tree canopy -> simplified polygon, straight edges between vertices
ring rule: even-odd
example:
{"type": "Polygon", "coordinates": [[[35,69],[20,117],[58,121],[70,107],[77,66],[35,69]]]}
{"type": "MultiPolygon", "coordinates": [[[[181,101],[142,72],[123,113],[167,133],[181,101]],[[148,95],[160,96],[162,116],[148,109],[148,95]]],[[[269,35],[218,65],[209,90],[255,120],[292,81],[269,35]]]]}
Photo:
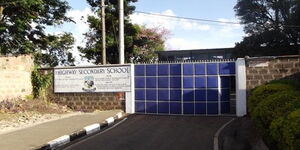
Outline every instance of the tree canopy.
{"type": "Polygon", "coordinates": [[[42,52],[39,52],[35,53],[35,63],[38,64],[45,66],[45,65],[50,66],[64,65],[69,66],[74,66],[75,58],[74,60],[73,55],[69,50],[73,48],[73,44],[75,40],[73,36],[69,33],[60,33],[62,34],[54,35],[49,35],[42,39],[47,43],[43,48],[42,52]]]}
{"type": "Polygon", "coordinates": [[[244,29],[246,36],[242,41],[236,44],[236,56],[243,56],[248,55],[252,56],[269,55],[275,55],[296,54],[300,48],[300,0],[238,0],[236,5],[234,8],[237,16],[241,19],[241,23],[245,25],[244,29]]]}
{"type": "MultiPolygon", "coordinates": [[[[163,49],[164,38],[161,34],[159,30],[155,29],[146,29],[145,27],[141,27],[137,25],[133,25],[129,19],[129,15],[132,14],[135,9],[134,3],[138,0],[124,0],[124,17],[125,47],[125,56],[126,62],[135,61],[145,61],[150,59],[155,56],[154,51],[163,49]],[[151,38],[150,36],[157,38],[155,39],[151,38]],[[158,34],[154,32],[159,31],[158,34]]],[[[91,62],[96,64],[100,64],[102,60],[102,39],[101,32],[102,32],[99,6],[100,4],[100,0],[87,0],[88,4],[92,7],[92,9],[97,16],[89,16],[87,21],[89,25],[89,31],[85,34],[85,38],[87,42],[84,47],[78,47],[79,51],[82,53],[82,57],[87,58],[91,62]]],[[[105,18],[106,22],[106,50],[107,62],[113,64],[118,63],[118,33],[119,31],[118,26],[119,22],[118,18],[119,14],[118,9],[118,1],[114,0],[106,0],[106,8],[105,10],[106,14],[105,18]]]]}
{"type": "Polygon", "coordinates": [[[156,51],[163,51],[165,48],[164,43],[169,34],[169,31],[163,28],[157,27],[148,28],[144,26],[134,25],[136,29],[138,34],[137,35],[134,42],[133,57],[131,58],[133,62],[155,62],[157,59],[157,55],[156,51]]]}
{"type": "Polygon", "coordinates": [[[69,50],[71,49],[74,42],[73,36],[69,33],[62,33],[58,35],[48,34],[44,31],[47,26],[54,26],[59,25],[63,23],[72,21],[70,18],[66,17],[66,12],[71,8],[65,0],[0,0],[0,53],[4,55],[11,54],[33,54],[36,58],[36,62],[45,65],[50,66],[54,66],[60,64],[72,64],[74,60],[69,50]]]}

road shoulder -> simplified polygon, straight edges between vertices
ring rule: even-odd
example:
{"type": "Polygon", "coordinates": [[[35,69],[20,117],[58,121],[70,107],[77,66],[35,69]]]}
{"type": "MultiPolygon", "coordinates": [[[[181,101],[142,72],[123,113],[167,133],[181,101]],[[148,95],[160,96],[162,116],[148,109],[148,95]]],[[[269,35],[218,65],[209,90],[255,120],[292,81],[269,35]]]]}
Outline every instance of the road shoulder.
{"type": "Polygon", "coordinates": [[[252,121],[247,117],[243,117],[241,118],[237,118],[223,129],[219,136],[219,150],[268,150],[268,148],[264,143],[261,137],[255,127],[252,121]]]}

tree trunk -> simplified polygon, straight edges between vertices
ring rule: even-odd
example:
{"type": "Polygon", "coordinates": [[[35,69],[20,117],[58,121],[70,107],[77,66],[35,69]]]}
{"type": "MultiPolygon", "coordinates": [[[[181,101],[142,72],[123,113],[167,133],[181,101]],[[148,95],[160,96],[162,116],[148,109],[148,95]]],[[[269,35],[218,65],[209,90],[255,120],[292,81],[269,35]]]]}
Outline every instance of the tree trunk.
{"type": "Polygon", "coordinates": [[[0,6],[0,22],[2,19],[4,7],[2,6],[0,6]]]}

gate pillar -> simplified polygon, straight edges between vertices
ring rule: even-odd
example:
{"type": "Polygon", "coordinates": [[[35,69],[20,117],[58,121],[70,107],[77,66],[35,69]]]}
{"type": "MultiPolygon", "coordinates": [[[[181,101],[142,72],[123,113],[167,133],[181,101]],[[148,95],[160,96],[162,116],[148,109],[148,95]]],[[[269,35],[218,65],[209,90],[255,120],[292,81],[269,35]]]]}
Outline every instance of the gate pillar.
{"type": "Polygon", "coordinates": [[[246,89],[246,72],[245,59],[243,58],[238,58],[236,62],[236,115],[239,117],[241,117],[247,114],[247,110],[246,89]]]}
{"type": "Polygon", "coordinates": [[[131,88],[130,92],[126,92],[125,95],[125,109],[126,113],[133,114],[131,113],[135,113],[135,75],[134,64],[131,64],[130,67],[131,75],[130,79],[131,77],[131,88]]]}

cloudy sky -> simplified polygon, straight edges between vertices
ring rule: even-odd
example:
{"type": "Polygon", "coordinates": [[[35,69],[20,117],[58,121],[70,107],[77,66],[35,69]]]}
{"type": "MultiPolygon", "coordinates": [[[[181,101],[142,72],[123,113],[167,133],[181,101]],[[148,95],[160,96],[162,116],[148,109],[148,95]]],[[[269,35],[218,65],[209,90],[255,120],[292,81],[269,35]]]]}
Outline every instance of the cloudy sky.
{"type": "MultiPolygon", "coordinates": [[[[213,48],[234,47],[235,43],[241,41],[244,34],[241,26],[237,24],[214,23],[210,22],[171,18],[144,14],[140,13],[135,13],[130,16],[132,22],[137,24],[144,25],[148,27],[162,27],[170,31],[171,33],[165,44],[166,50],[177,50],[196,49],[213,48]]],[[[136,11],[147,12],[155,14],[172,16],[204,19],[213,20],[224,22],[240,22],[235,16],[233,8],[236,3],[236,0],[140,0],[134,4],[136,7],[136,11]]],[[[72,32],[76,40],[76,44],[74,49],[74,53],[77,61],[77,65],[83,64],[85,63],[80,63],[80,58],[76,47],[80,45],[84,45],[84,38],[82,34],[88,31],[88,27],[86,23],[86,15],[93,15],[88,5],[85,0],[67,0],[72,8],[67,15],[73,18],[76,23],[68,23],[48,29],[48,32],[60,33],[61,32],[72,32]]]]}

